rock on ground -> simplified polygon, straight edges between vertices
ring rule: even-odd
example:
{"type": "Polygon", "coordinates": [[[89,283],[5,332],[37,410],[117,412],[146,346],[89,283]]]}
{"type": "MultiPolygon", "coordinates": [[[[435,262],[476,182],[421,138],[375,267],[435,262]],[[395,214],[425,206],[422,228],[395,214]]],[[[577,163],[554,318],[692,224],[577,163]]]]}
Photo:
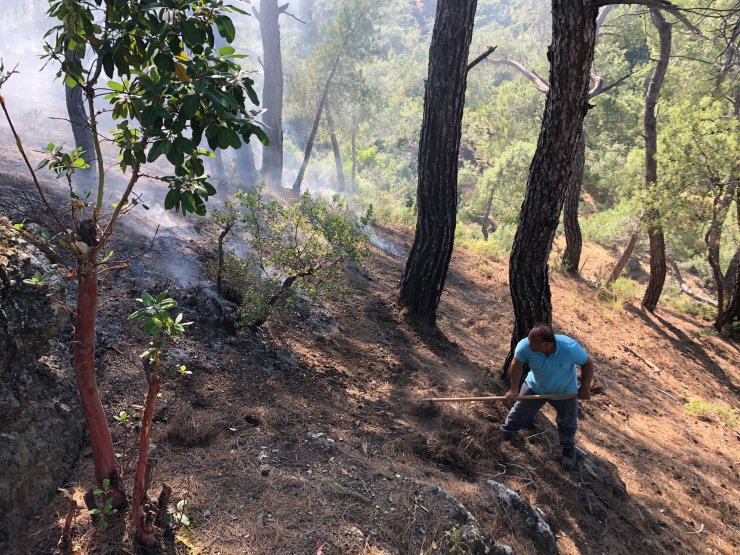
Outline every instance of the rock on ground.
{"type": "MultiPolygon", "coordinates": [[[[53,339],[67,324],[68,320],[62,305],[46,296],[47,290],[23,283],[36,272],[45,273],[52,270],[48,260],[16,231],[5,217],[0,214],[0,352],[3,356],[0,360],[0,553],[9,539],[23,530],[29,519],[46,504],[65,479],[78,456],[83,432],[72,370],[68,362],[68,355],[59,347],[52,349],[53,339]]],[[[59,287],[58,281],[53,281],[51,287],[59,287]]]]}

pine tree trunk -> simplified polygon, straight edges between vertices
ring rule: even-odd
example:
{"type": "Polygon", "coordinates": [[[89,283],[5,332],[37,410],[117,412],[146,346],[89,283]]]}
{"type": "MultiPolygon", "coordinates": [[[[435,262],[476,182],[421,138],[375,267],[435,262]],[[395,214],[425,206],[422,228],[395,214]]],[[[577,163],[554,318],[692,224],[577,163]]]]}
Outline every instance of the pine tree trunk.
{"type": "Polygon", "coordinates": [[[337,56],[326,82],[320,98],[311,132],[309,136],[304,154],[304,159],[296,179],[292,188],[295,195],[300,195],[302,182],[309,162],[311,153],[323,110],[327,99],[330,86],[340,60],[341,51],[337,56]]]}
{"type": "Polygon", "coordinates": [[[426,83],[423,118],[420,141],[418,164],[419,178],[417,196],[418,214],[414,242],[406,264],[400,287],[399,301],[409,314],[430,325],[435,325],[437,308],[442,293],[453,248],[456,220],[458,159],[466,85],[468,55],[473,29],[477,0],[460,3],[454,0],[439,0],[430,48],[428,76],[426,83]]]}
{"type": "MultiPolygon", "coordinates": [[[[97,180],[95,165],[96,160],[92,134],[88,122],[88,117],[85,108],[82,87],[78,86],[70,87],[65,84],[65,98],[67,111],[76,147],[84,150],[83,159],[91,166],[87,169],[81,170],[76,174],[81,178],[85,191],[78,191],[78,193],[86,193],[88,188],[93,188],[97,180]]],[[[80,59],[74,52],[67,51],[65,57],[68,62],[80,59]]]]}
{"type": "Polygon", "coordinates": [[[234,152],[236,167],[236,175],[238,187],[247,190],[253,190],[258,180],[258,175],[253,153],[249,144],[244,144],[234,152]]]}
{"type": "Polygon", "coordinates": [[[353,193],[358,193],[356,178],[357,168],[357,151],[356,147],[357,125],[357,119],[355,114],[353,117],[353,123],[351,139],[351,152],[352,160],[351,183],[351,188],[353,193]]]}
{"type": "Polygon", "coordinates": [[[563,211],[563,223],[566,241],[566,247],[562,259],[562,263],[570,273],[578,275],[582,248],[582,237],[578,217],[578,213],[585,161],[585,133],[581,132],[573,164],[573,169],[566,192],[563,211]]]}
{"type": "Polygon", "coordinates": [[[583,121],[586,113],[591,69],[595,46],[597,9],[590,0],[552,0],[552,44],[548,52],[550,63],[550,83],[542,126],[537,147],[530,169],[525,197],[519,216],[518,226],[510,258],[509,281],[515,318],[511,339],[511,349],[505,362],[503,376],[508,380],[507,371],[516,345],[538,321],[550,323],[552,319],[551,297],[548,278],[548,261],[564,200],[566,184],[570,181],[574,158],[582,132],[583,121]]]}
{"type": "Polygon", "coordinates": [[[269,145],[263,147],[263,153],[261,173],[263,179],[271,188],[278,188],[282,187],[283,152],[282,114],[283,106],[283,74],[279,17],[282,12],[277,0],[260,0],[259,20],[263,49],[264,76],[262,101],[265,111],[262,116],[262,120],[266,127],[266,133],[269,139],[269,145]]]}
{"type": "Polygon", "coordinates": [[[332,146],[336,169],[337,172],[338,186],[339,191],[345,192],[347,188],[346,185],[340,151],[329,106],[327,102],[325,114],[326,116],[328,129],[332,146]]]}
{"type": "MultiPolygon", "coordinates": [[[[661,87],[667,70],[671,49],[671,25],[667,22],[658,9],[651,7],[650,12],[651,18],[659,34],[659,57],[650,80],[645,99],[645,109],[643,118],[645,141],[645,188],[649,191],[657,182],[657,124],[655,110],[661,87]]],[[[662,225],[660,221],[660,212],[655,206],[646,212],[646,219],[650,244],[650,278],[641,304],[644,309],[650,312],[654,311],[661,295],[666,275],[665,243],[662,225]]]]}
{"type": "Polygon", "coordinates": [[[733,325],[740,323],[740,266],[736,266],[735,269],[734,280],[734,284],[728,305],[724,315],[723,324],[722,326],[724,330],[730,330],[733,325]]]}
{"type": "Polygon", "coordinates": [[[605,284],[608,286],[617,280],[620,276],[631,256],[639,238],[639,223],[638,228],[633,232],[625,249],[612,270],[610,275],[605,284]]]}

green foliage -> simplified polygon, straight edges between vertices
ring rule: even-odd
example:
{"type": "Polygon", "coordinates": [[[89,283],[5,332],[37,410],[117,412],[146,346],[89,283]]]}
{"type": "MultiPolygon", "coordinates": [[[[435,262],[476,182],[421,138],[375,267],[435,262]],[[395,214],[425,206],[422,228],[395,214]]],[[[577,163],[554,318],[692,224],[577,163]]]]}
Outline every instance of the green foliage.
{"type": "Polygon", "coordinates": [[[112,498],[109,497],[113,490],[110,487],[110,480],[104,479],[101,487],[94,489],[93,491],[98,507],[89,510],[88,512],[94,519],[98,519],[97,523],[99,527],[105,529],[108,525],[108,518],[115,516],[118,512],[118,510],[113,508],[112,503],[112,498]],[[102,508],[99,507],[102,503],[102,508]]]}
{"type": "Polygon", "coordinates": [[[684,404],[684,411],[688,414],[705,420],[722,422],[726,426],[733,429],[740,423],[740,410],[731,407],[719,402],[708,402],[698,398],[692,398],[690,401],[684,404]]]}
{"type": "Polygon", "coordinates": [[[298,290],[313,301],[325,296],[334,297],[345,291],[345,266],[347,262],[360,263],[369,249],[366,228],[372,213],[370,209],[360,221],[348,210],[345,202],[336,195],[330,200],[315,198],[307,193],[291,206],[283,206],[275,200],[265,200],[260,189],[253,192],[239,192],[236,196],[239,202],[239,234],[246,241],[252,252],[241,260],[232,253],[225,257],[224,275],[232,287],[237,285],[242,301],[240,316],[245,327],[259,326],[277,309],[289,307],[298,299],[298,290]]]}
{"type": "MultiPolygon", "coordinates": [[[[106,0],[92,2],[55,0],[50,2],[48,14],[61,22],[48,31],[45,58],[59,64],[58,74],[68,86],[83,86],[91,103],[99,93],[110,103],[116,125],[111,137],[120,154],[120,169],[134,168],[135,174],[141,166],[165,155],[175,174],[162,177],[169,187],[165,208],[205,214],[205,201],[217,191],[205,178],[202,157],[208,153],[198,148],[203,136],[211,149],[238,148],[254,135],[266,143],[267,137],[254,120],[255,110],[247,110],[246,103],[259,104],[253,80],[241,72],[234,49],[229,47],[215,48],[214,28],[228,43],[235,39],[234,25],[226,14],[240,10],[219,0],[158,1],[150,0],[134,3],[106,0]],[[80,58],[65,59],[68,51],[76,53],[80,58]],[[92,63],[81,63],[86,54],[92,63]]],[[[58,173],[80,168],[79,152],[63,153],[60,147],[51,146],[51,167],[58,173]]],[[[102,180],[98,192],[97,209],[102,201],[102,180]]]]}
{"type": "MultiPolygon", "coordinates": [[[[167,296],[166,290],[155,297],[146,292],[142,292],[141,297],[137,300],[145,306],[135,311],[129,316],[128,320],[143,320],[143,328],[145,333],[153,338],[148,347],[140,356],[151,370],[156,373],[167,358],[165,350],[166,343],[173,338],[182,337],[185,332],[185,327],[191,325],[193,322],[183,322],[183,314],[179,313],[176,317],[172,317],[169,312],[178,305],[175,300],[167,296]]],[[[164,371],[169,378],[192,374],[182,365],[171,365],[164,371]]]]}

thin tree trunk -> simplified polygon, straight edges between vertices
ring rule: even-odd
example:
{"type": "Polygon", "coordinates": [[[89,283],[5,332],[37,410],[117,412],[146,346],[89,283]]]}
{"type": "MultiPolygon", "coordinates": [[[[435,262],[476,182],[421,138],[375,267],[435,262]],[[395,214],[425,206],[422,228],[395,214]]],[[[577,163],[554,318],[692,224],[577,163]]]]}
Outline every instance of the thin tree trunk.
{"type": "Polygon", "coordinates": [[[234,224],[230,222],[225,225],[225,226],[219,235],[218,240],[218,254],[217,277],[217,289],[219,293],[223,293],[222,285],[224,269],[224,246],[223,246],[225,238],[231,230],[234,224]]]}
{"type": "Polygon", "coordinates": [[[144,504],[146,500],[146,489],[148,485],[146,480],[148,456],[153,419],[156,406],[157,397],[161,386],[161,380],[158,374],[158,367],[150,368],[150,380],[146,398],[141,428],[139,435],[139,450],[135,474],[133,509],[133,519],[138,539],[144,546],[153,547],[157,542],[153,532],[153,522],[147,522],[147,516],[144,510],[144,504]]]}
{"type": "Polygon", "coordinates": [[[629,241],[622,254],[615,265],[605,285],[608,286],[615,282],[620,276],[631,256],[639,238],[639,229],[640,225],[638,221],[637,229],[632,234],[629,241]]]}
{"type": "Polygon", "coordinates": [[[431,325],[435,325],[437,308],[443,290],[452,253],[456,220],[458,159],[467,76],[467,65],[477,0],[460,3],[454,0],[439,0],[430,48],[428,76],[426,83],[423,118],[420,141],[418,165],[419,179],[417,193],[418,214],[414,242],[406,264],[400,287],[399,302],[408,313],[431,325]]]}
{"type": "Polygon", "coordinates": [[[278,0],[261,0],[258,19],[260,26],[263,49],[264,76],[262,101],[265,111],[262,117],[269,140],[269,145],[264,146],[261,171],[262,178],[270,187],[277,188],[282,187],[283,153],[282,114],[283,106],[283,72],[281,50],[281,41],[279,21],[280,14],[287,8],[287,4],[278,7],[278,0]]]}
{"type": "Polygon", "coordinates": [[[563,223],[566,240],[566,247],[563,254],[562,263],[569,273],[577,275],[579,271],[582,246],[582,237],[578,217],[578,213],[585,161],[585,132],[581,132],[573,164],[573,169],[566,192],[563,211],[563,223]]]}
{"type": "Polygon", "coordinates": [[[724,320],[725,298],[731,293],[726,289],[725,278],[721,269],[720,252],[720,244],[723,226],[731,203],[734,197],[737,185],[733,179],[725,187],[719,182],[714,183],[715,192],[713,202],[711,222],[705,234],[705,242],[707,249],[707,257],[711,270],[714,283],[717,290],[717,306],[718,310],[714,326],[717,330],[721,330],[724,320]]]}
{"type": "Polygon", "coordinates": [[[95,247],[89,245],[90,249],[86,255],[80,254],[77,264],[77,281],[78,285],[77,306],[77,317],[74,329],[73,352],[76,381],[79,389],[80,399],[90,439],[96,479],[99,486],[105,480],[109,480],[110,488],[113,492],[113,507],[118,508],[125,504],[126,498],[119,476],[111,434],[96,383],[95,364],[96,324],[98,290],[97,251],[95,247]]]}
{"type": "Polygon", "coordinates": [[[723,324],[723,330],[729,331],[740,322],[740,265],[735,267],[734,281],[734,285],[727,308],[724,315],[723,324]]]}
{"type": "Polygon", "coordinates": [[[353,114],[353,119],[351,141],[352,170],[351,175],[351,184],[352,192],[356,194],[358,191],[356,180],[357,166],[357,154],[356,143],[357,127],[358,123],[356,114],[353,114]]]}
{"type": "Polygon", "coordinates": [[[339,63],[341,55],[341,50],[337,56],[328,77],[322,92],[313,125],[309,136],[304,154],[304,158],[300,169],[292,188],[293,192],[296,196],[300,195],[302,182],[306,171],[323,110],[327,99],[330,85],[339,63]]]}
{"type": "Polygon", "coordinates": [[[325,112],[329,134],[332,146],[337,174],[338,184],[339,191],[345,192],[347,188],[343,168],[340,151],[330,110],[329,104],[327,102],[325,112]]]}
{"type": "Polygon", "coordinates": [[[530,169],[525,198],[520,212],[517,230],[510,258],[509,282],[515,319],[511,337],[511,349],[504,364],[503,377],[508,380],[508,368],[516,345],[538,321],[550,323],[552,319],[551,297],[548,278],[548,261],[563,204],[565,188],[571,177],[574,158],[582,132],[583,121],[587,111],[590,74],[594,53],[598,10],[590,0],[552,0],[552,44],[547,55],[551,62],[548,93],[542,127],[537,147],[530,169]]]}
{"type": "Polygon", "coordinates": [[[424,38],[428,33],[428,29],[426,21],[420,10],[418,5],[417,0],[408,0],[409,8],[409,12],[416,22],[419,28],[420,34],[424,38]]]}
{"type": "Polygon", "coordinates": [[[490,218],[490,214],[492,209],[492,205],[494,196],[494,187],[492,186],[486,202],[484,213],[481,219],[481,229],[484,240],[487,241],[489,237],[488,227],[492,224],[490,218]]]}
{"type": "MultiPolygon", "coordinates": [[[[650,7],[650,16],[659,34],[659,57],[649,83],[645,99],[645,108],[643,120],[645,140],[645,188],[649,191],[657,182],[657,124],[655,110],[661,87],[667,70],[671,49],[671,25],[667,22],[658,9],[650,7]]],[[[644,309],[650,312],[654,311],[661,295],[666,275],[665,244],[663,229],[658,208],[653,206],[646,213],[650,246],[650,278],[641,304],[644,309]]]]}

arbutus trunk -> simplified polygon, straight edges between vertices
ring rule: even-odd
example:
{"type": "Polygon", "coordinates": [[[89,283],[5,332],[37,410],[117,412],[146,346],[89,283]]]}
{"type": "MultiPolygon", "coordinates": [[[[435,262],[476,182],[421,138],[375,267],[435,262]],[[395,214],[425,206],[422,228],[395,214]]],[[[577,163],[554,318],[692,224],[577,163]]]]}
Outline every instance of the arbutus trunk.
{"type": "Polygon", "coordinates": [[[435,325],[437,309],[444,286],[453,248],[456,220],[458,159],[467,76],[467,63],[477,1],[460,3],[452,0],[439,0],[430,48],[428,76],[425,89],[424,108],[419,150],[417,202],[418,212],[415,236],[400,285],[399,303],[407,312],[428,325],[435,325]]]}
{"type": "Polygon", "coordinates": [[[153,420],[157,399],[161,386],[161,380],[156,366],[151,366],[149,370],[149,383],[139,436],[139,450],[136,468],[133,498],[133,519],[139,541],[145,546],[152,547],[157,544],[153,529],[153,522],[144,511],[144,504],[146,500],[146,481],[149,447],[153,420]]]}
{"type": "Polygon", "coordinates": [[[95,470],[95,474],[98,485],[102,485],[104,480],[109,480],[114,509],[122,507],[127,500],[121,484],[110,431],[97,386],[95,371],[95,343],[98,289],[98,274],[96,265],[98,253],[96,247],[91,247],[87,254],[79,254],[77,262],[77,281],[78,285],[77,316],[74,331],[73,351],[76,381],[79,389],[80,399],[89,435],[95,470]]]}
{"type": "Polygon", "coordinates": [[[548,261],[564,200],[565,187],[570,182],[574,158],[582,132],[583,121],[587,110],[591,67],[594,55],[598,9],[589,0],[552,0],[552,43],[547,55],[551,63],[549,85],[542,127],[534,157],[530,169],[525,197],[521,210],[510,259],[509,282],[515,317],[511,338],[511,347],[502,370],[503,377],[508,381],[508,369],[516,345],[528,332],[534,324],[540,321],[550,323],[553,318],[548,273],[548,261]]]}

